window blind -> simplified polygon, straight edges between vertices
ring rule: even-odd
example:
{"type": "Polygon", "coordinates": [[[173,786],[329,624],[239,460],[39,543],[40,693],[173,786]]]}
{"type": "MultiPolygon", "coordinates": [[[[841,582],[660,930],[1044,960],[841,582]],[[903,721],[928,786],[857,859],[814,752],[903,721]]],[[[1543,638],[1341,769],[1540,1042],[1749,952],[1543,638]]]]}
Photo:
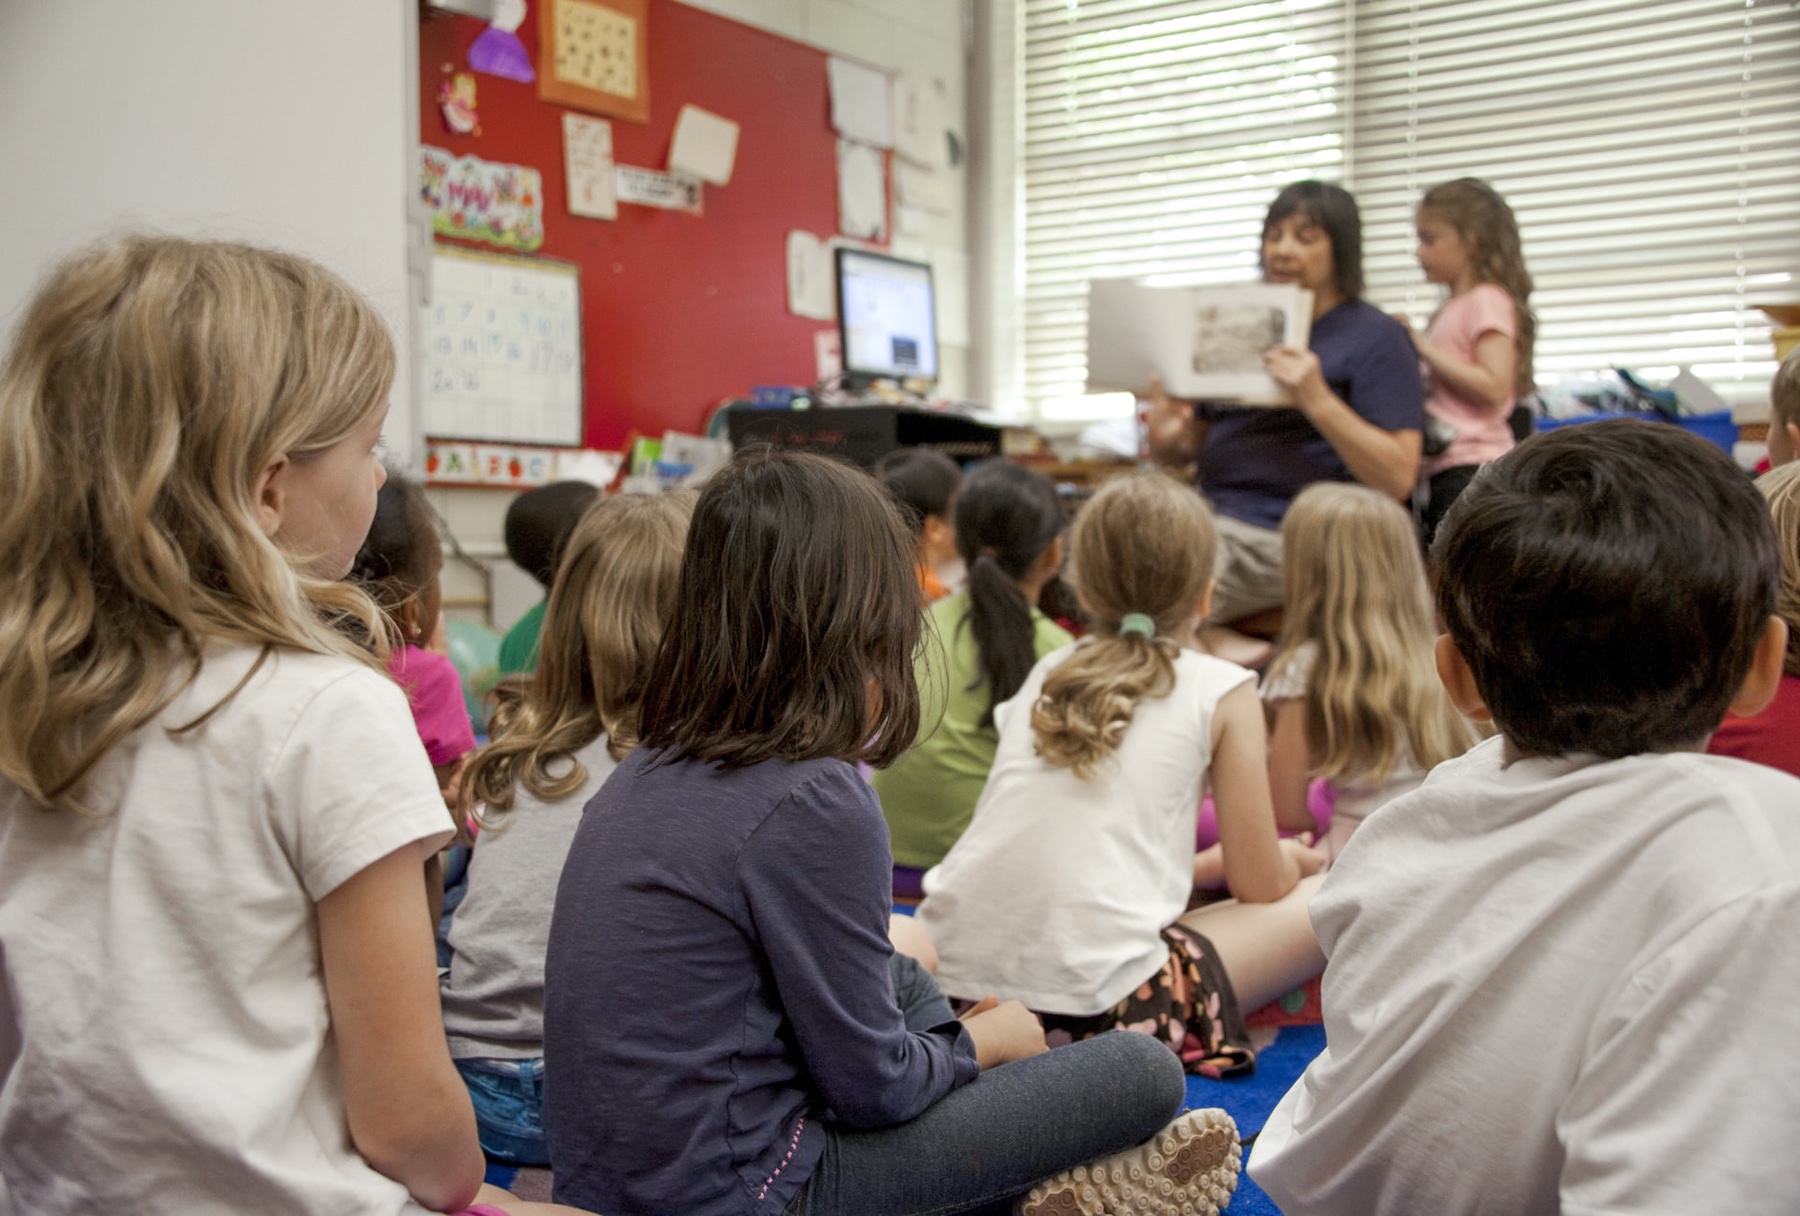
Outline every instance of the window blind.
{"type": "Polygon", "coordinates": [[[1535,363],[1540,381],[1618,366],[1660,371],[1687,364],[1731,399],[1764,400],[1774,367],[1767,318],[1753,307],[1758,300],[1794,299],[1800,252],[1800,20],[1790,5],[1742,0],[1581,0],[1552,4],[1523,0],[1385,0],[1357,5],[1351,181],[1363,211],[1368,294],[1377,304],[1424,319],[1442,295],[1424,282],[1413,259],[1412,215],[1424,189],[1464,174],[1485,178],[1507,198],[1519,219],[1539,323],[1535,363]]]}
{"type": "Polygon", "coordinates": [[[1024,205],[1020,294],[1024,395],[1042,418],[1100,413],[1085,393],[1086,284],[1090,278],[1150,276],[1185,282],[1239,281],[1254,276],[1262,212],[1280,183],[1304,176],[1340,176],[1344,150],[1344,81],[1347,23],[1343,0],[1206,1],[1156,4],[1122,0],[1027,0],[1023,23],[1021,168],[1024,205]]]}
{"type": "Polygon", "coordinates": [[[1773,367],[1767,322],[1754,303],[1800,297],[1800,13],[1764,0],[1289,0],[1264,3],[1028,0],[1023,11],[1020,287],[1023,395],[1041,418],[1100,413],[1084,398],[1085,283],[1091,277],[1148,276],[1166,281],[1217,282],[1254,277],[1260,217],[1279,186],[1306,175],[1345,182],[1362,204],[1369,297],[1423,321],[1441,298],[1413,263],[1412,210],[1426,186],[1461,175],[1485,177],[1509,199],[1520,219],[1539,321],[1536,365],[1541,379],[1623,365],[1652,371],[1685,363],[1731,398],[1763,400],[1773,367]]]}

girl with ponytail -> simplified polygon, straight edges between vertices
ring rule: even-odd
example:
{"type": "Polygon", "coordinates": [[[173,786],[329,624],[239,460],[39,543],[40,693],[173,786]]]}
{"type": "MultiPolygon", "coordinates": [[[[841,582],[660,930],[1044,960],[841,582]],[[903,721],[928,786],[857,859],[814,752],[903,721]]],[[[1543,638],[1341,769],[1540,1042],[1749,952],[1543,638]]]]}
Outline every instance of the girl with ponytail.
{"type": "Polygon", "coordinates": [[[1267,776],[1265,727],[1252,672],[1185,647],[1210,602],[1215,539],[1210,511],[1193,491],[1157,473],[1109,481],[1089,502],[1073,526],[1070,578],[1091,628],[1086,638],[1040,659],[1011,700],[997,707],[998,752],[969,829],[926,881],[919,919],[937,943],[943,990],[956,996],[1016,998],[1040,1015],[1052,1046],[1119,1029],[1154,1034],[1176,1052],[1191,1071],[1215,1076],[1245,1068],[1254,1060],[1238,1009],[1264,1004],[1323,969],[1306,910],[1322,859],[1301,840],[1279,840],[1267,776]],[[1197,856],[1192,852],[1198,805],[1209,783],[1218,804],[1221,844],[1197,856]],[[1192,886],[1222,875],[1236,900],[1186,913],[1192,886]]]}
{"type": "Polygon", "coordinates": [[[969,574],[966,590],[935,602],[926,612],[924,641],[916,668],[923,703],[917,744],[872,780],[891,833],[896,895],[917,897],[919,874],[942,859],[968,825],[993,761],[998,740],[994,725],[994,708],[1014,696],[1039,658],[1070,643],[1072,637],[1034,606],[1042,589],[1062,565],[1064,514],[1052,484],[1039,473],[998,459],[973,469],[955,502],[956,542],[969,574]]]}

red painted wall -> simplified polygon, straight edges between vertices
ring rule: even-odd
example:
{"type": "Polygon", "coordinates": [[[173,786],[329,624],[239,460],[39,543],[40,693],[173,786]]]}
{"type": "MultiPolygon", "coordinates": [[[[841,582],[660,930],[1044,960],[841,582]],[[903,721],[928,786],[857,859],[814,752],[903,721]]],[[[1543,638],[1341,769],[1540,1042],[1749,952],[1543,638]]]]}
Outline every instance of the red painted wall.
{"type": "MultiPolygon", "coordinates": [[[[587,446],[615,449],[631,430],[657,437],[670,428],[697,432],[714,403],[760,384],[807,384],[815,378],[814,333],[831,324],[792,316],[786,306],[785,238],[794,227],[825,237],[837,231],[835,135],[830,125],[826,53],[670,0],[649,0],[650,119],[646,125],[611,119],[616,162],[665,169],[676,116],[688,102],[741,124],[735,169],[729,186],[706,185],[703,216],[621,204],[616,222],[569,216],[563,165],[561,107],[537,101],[537,86],[476,73],[479,135],[457,136],[444,127],[437,92],[450,73],[467,70],[467,48],[485,26],[473,19],[435,15],[421,17],[421,142],[492,161],[529,165],[543,174],[545,242],[536,254],[581,265],[587,446]]],[[[536,65],[538,4],[534,1],[519,34],[536,65]]]]}

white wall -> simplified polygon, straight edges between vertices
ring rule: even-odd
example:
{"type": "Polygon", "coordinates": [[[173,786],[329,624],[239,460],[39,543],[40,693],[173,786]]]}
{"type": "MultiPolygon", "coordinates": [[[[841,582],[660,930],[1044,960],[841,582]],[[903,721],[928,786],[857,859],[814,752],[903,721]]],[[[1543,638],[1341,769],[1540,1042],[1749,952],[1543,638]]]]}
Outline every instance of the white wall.
{"type": "Polygon", "coordinates": [[[411,447],[407,207],[416,184],[413,144],[415,6],[405,0],[5,0],[0,3],[0,332],[9,337],[37,281],[60,256],[113,230],[130,227],[250,240],[307,254],[340,273],[369,296],[388,318],[402,356],[387,433],[391,447],[411,447]]]}

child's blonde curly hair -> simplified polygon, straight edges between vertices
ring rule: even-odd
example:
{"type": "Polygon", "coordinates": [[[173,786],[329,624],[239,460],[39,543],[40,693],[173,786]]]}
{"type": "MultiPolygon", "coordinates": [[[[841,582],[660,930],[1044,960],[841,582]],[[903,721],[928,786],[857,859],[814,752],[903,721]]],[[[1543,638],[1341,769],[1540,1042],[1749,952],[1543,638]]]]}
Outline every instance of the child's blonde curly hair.
{"type": "Polygon", "coordinates": [[[1091,626],[1088,639],[1047,677],[1031,716],[1038,754],[1050,764],[1069,767],[1084,778],[1118,747],[1141,699],[1167,696],[1173,689],[1179,647],[1211,585],[1216,541],[1210,510],[1193,489],[1157,472],[1122,476],[1105,484],[1080,511],[1071,530],[1070,580],[1091,626]],[[1134,629],[1121,629],[1132,616],[1147,617],[1151,632],[1138,620],[1134,629]]]}
{"type": "Polygon", "coordinates": [[[332,447],[384,409],[396,365],[391,340],[377,312],[343,280],[304,258],[238,244],[133,234],[75,255],[55,269],[28,307],[0,372],[0,567],[0,763],[0,774],[45,808],[79,810],[82,782],[109,750],[155,716],[198,674],[207,645],[220,641],[339,655],[375,665],[381,661],[355,639],[380,636],[376,606],[355,586],[308,575],[303,556],[284,553],[258,524],[252,488],[260,473],[283,456],[301,462],[332,447]]]}

